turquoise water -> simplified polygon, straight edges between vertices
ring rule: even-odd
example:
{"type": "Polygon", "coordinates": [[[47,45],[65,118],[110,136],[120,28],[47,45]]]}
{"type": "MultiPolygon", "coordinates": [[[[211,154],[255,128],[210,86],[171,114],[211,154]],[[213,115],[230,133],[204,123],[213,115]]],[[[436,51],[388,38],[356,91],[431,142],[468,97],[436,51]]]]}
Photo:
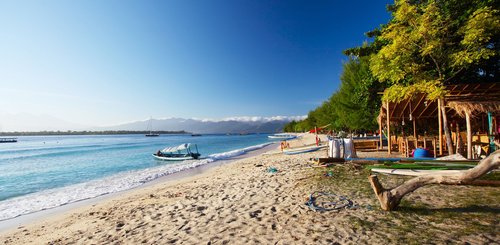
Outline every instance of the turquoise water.
{"type": "Polygon", "coordinates": [[[44,136],[18,137],[18,143],[8,143],[0,144],[0,220],[11,218],[24,214],[106,194],[128,189],[135,187],[165,175],[243,154],[248,151],[261,148],[270,142],[265,135],[206,135],[199,137],[193,137],[189,135],[162,135],[158,137],[146,137],[142,135],[115,135],[93,136],[44,136]],[[176,146],[185,143],[197,144],[199,151],[205,159],[180,162],[171,162],[155,160],[151,154],[168,146],[176,146]]]}

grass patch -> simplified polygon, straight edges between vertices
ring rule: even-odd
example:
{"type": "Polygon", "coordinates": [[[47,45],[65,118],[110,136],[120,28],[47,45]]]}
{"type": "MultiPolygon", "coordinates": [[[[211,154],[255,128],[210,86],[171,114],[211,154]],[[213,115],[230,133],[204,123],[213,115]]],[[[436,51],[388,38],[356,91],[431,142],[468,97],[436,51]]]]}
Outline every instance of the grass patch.
{"type": "MultiPolygon", "coordinates": [[[[387,212],[380,209],[378,201],[369,183],[368,178],[370,171],[354,164],[340,164],[327,168],[315,168],[310,170],[310,177],[303,185],[309,192],[320,191],[334,193],[340,195],[345,195],[361,205],[361,210],[349,217],[346,225],[352,228],[355,232],[368,231],[372,232],[381,239],[387,238],[392,243],[412,244],[443,243],[455,243],[478,237],[494,240],[498,238],[500,215],[500,188],[496,187],[468,186],[455,186],[435,185],[423,187],[403,198],[397,211],[387,212]],[[374,207],[370,210],[363,207],[368,204],[374,207]],[[328,173],[333,175],[327,178],[328,173]]],[[[385,188],[391,188],[399,185],[412,178],[387,175],[379,175],[379,179],[385,188]]],[[[483,179],[494,180],[500,180],[500,173],[487,174],[483,179]]]]}

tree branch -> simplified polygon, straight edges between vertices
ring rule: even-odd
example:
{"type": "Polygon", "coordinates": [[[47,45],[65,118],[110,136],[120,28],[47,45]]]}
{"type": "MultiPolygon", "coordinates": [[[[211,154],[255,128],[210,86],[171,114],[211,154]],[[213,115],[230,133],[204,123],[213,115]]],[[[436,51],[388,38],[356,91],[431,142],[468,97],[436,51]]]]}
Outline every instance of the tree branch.
{"type": "Polygon", "coordinates": [[[431,184],[461,185],[478,184],[484,184],[484,181],[476,180],[490,171],[499,167],[500,165],[500,150],[497,150],[488,157],[482,160],[477,166],[473,168],[458,174],[451,174],[447,175],[437,174],[432,174],[420,176],[412,179],[392,189],[385,189],[380,183],[376,175],[369,176],[369,180],[374,191],[381,205],[382,209],[388,211],[395,210],[398,206],[401,200],[406,194],[410,193],[423,186],[431,184]]]}

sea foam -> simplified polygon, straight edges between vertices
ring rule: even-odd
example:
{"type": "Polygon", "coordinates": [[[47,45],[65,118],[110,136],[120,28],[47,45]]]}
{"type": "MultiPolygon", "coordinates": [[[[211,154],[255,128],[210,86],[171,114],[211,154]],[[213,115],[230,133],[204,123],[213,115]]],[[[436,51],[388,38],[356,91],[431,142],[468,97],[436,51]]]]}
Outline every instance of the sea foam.
{"type": "Polygon", "coordinates": [[[194,161],[187,161],[171,164],[167,164],[160,166],[141,170],[129,171],[117,174],[99,179],[59,188],[51,189],[19,197],[5,200],[0,202],[0,221],[14,218],[23,215],[39,211],[58,207],[63,205],[104,195],[134,188],[161,177],[171,174],[203,165],[220,160],[230,159],[248,152],[260,149],[273,143],[266,143],[239,149],[210,155],[206,158],[194,161]]]}

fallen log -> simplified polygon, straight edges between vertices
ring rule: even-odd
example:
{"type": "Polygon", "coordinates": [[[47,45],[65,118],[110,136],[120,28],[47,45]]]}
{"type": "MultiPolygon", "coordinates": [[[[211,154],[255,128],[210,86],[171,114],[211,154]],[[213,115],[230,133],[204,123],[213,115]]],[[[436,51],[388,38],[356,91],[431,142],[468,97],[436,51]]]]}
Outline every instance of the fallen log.
{"type": "Polygon", "coordinates": [[[379,181],[376,175],[369,176],[370,183],[378,199],[382,209],[388,211],[396,210],[402,198],[406,195],[425,185],[434,184],[457,185],[482,184],[486,182],[477,179],[500,166],[500,150],[497,150],[485,159],[481,160],[477,166],[462,173],[445,175],[437,174],[431,174],[417,177],[407,181],[404,183],[392,189],[385,189],[379,181]]]}

